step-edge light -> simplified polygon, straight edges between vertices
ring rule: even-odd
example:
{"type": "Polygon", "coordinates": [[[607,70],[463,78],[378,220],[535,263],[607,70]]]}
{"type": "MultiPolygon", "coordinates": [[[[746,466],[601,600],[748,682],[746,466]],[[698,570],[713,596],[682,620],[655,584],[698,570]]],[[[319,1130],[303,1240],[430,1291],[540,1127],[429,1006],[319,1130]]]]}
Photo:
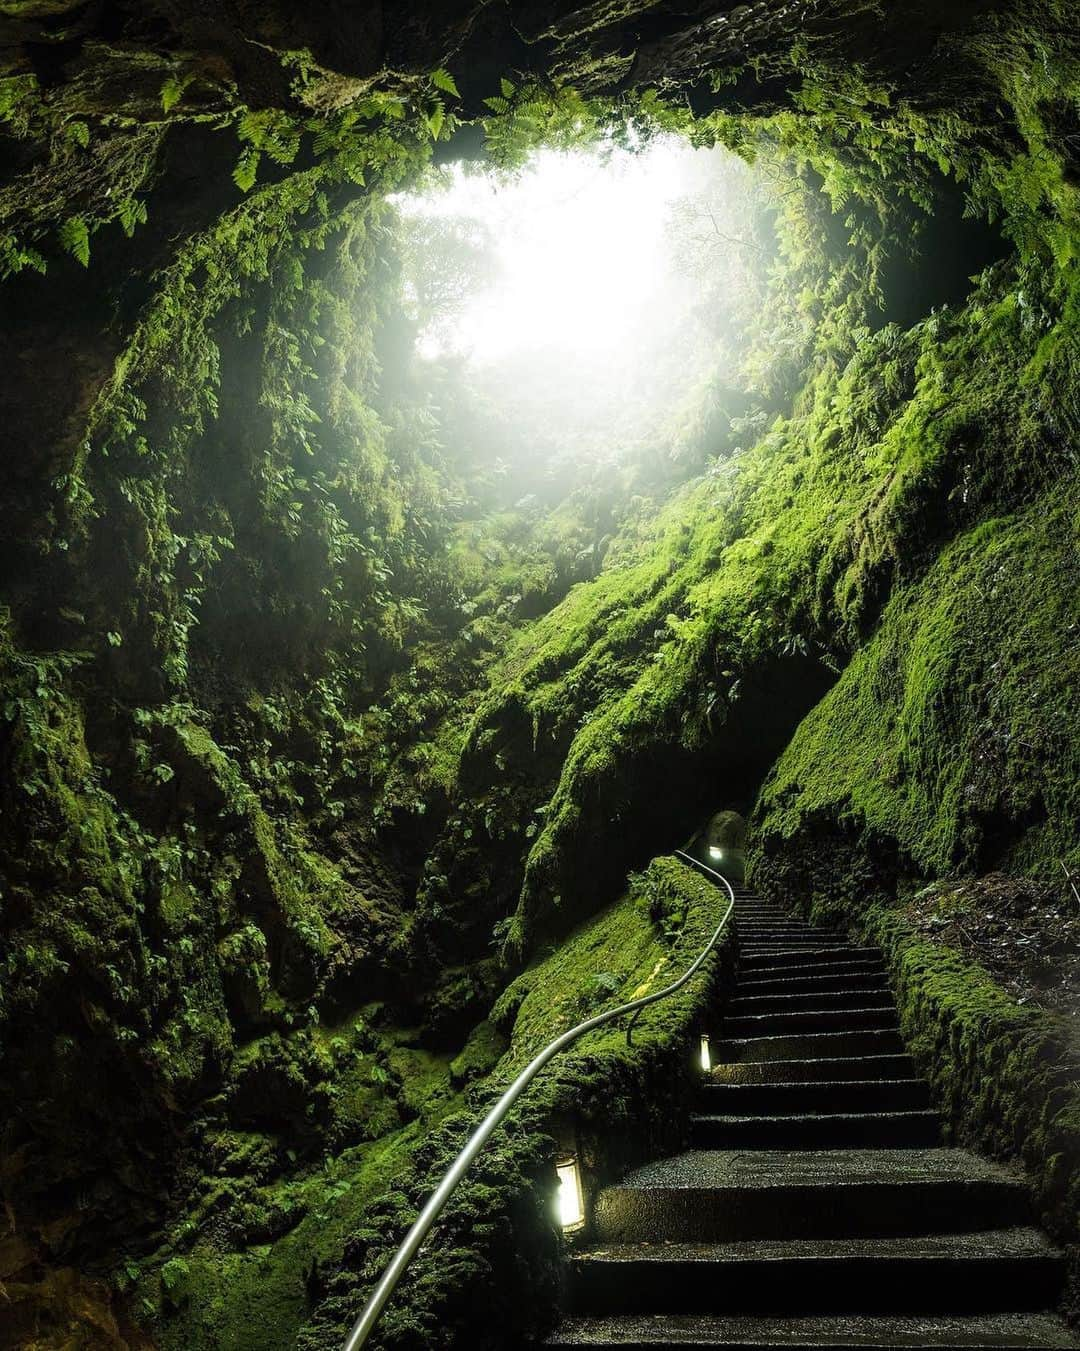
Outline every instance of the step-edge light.
{"type": "Polygon", "coordinates": [[[702,1071],[705,1073],[711,1072],[712,1066],[710,1044],[710,1037],[706,1034],[702,1034],[700,1040],[700,1062],[702,1071]]]}
{"type": "Polygon", "coordinates": [[[559,1222],[564,1232],[572,1232],[580,1228],[585,1222],[584,1202],[579,1165],[576,1154],[569,1153],[557,1157],[555,1166],[558,1180],[557,1209],[559,1222]]]}

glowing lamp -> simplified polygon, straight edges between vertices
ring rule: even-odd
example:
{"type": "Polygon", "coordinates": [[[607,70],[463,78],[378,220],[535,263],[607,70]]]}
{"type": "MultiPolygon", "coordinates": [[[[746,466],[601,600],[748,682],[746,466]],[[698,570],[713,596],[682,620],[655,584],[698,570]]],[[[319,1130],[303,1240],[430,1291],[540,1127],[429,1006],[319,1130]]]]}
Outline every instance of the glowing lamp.
{"type": "Polygon", "coordinates": [[[702,1034],[700,1041],[700,1058],[701,1068],[704,1073],[709,1073],[712,1067],[710,1045],[710,1040],[708,1034],[702,1034]]]}
{"type": "Polygon", "coordinates": [[[723,860],[723,850],[715,846],[710,846],[708,852],[711,859],[715,861],[723,860]]]}
{"type": "Polygon", "coordinates": [[[579,1168],[576,1156],[571,1154],[559,1157],[556,1161],[556,1171],[558,1180],[557,1209],[559,1222],[564,1232],[571,1232],[581,1227],[585,1221],[584,1202],[579,1168]]]}

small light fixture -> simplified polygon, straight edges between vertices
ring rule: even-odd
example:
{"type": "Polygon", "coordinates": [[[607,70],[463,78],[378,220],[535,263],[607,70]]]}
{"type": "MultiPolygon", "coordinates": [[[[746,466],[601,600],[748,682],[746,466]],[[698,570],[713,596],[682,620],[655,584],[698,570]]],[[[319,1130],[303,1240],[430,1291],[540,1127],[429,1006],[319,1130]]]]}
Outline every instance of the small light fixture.
{"type": "Polygon", "coordinates": [[[710,1073],[712,1068],[710,1044],[710,1040],[708,1034],[702,1034],[700,1040],[700,1058],[701,1068],[704,1073],[710,1073]]]}
{"type": "Polygon", "coordinates": [[[579,1166],[576,1155],[566,1154],[556,1158],[556,1171],[558,1180],[557,1209],[559,1222],[564,1232],[572,1232],[582,1227],[585,1221],[584,1203],[579,1166]]]}
{"type": "Polygon", "coordinates": [[[708,852],[711,859],[715,861],[719,861],[723,859],[723,850],[715,846],[710,846],[708,852]]]}

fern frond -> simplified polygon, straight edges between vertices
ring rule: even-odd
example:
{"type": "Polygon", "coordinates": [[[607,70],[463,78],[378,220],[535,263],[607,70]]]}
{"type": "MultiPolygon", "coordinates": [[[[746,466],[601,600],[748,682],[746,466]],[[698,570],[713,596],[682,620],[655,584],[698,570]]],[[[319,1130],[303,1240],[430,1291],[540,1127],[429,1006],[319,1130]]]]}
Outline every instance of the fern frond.
{"type": "Polygon", "coordinates": [[[248,192],[254,185],[256,180],[258,167],[261,157],[261,153],[253,147],[248,147],[242,152],[232,173],[233,180],[241,191],[248,192]]]}
{"type": "Polygon", "coordinates": [[[461,97],[458,87],[454,78],[445,68],[439,68],[431,74],[431,81],[435,88],[456,98],[461,97]]]}
{"type": "Polygon", "coordinates": [[[79,215],[63,221],[58,230],[58,236],[61,246],[84,267],[88,267],[90,255],[90,232],[86,220],[79,215]]]}

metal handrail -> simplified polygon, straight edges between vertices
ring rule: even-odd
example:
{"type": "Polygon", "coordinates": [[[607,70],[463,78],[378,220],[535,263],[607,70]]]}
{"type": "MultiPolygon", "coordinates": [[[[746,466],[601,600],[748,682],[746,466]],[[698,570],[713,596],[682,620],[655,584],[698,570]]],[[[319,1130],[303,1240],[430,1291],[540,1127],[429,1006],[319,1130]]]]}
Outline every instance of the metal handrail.
{"type": "Polygon", "coordinates": [[[663,989],[591,1017],[549,1043],[512,1082],[477,1128],[423,1208],[394,1255],[353,1327],[344,1345],[344,1351],[357,1351],[365,1345],[405,1270],[429,1233],[456,1187],[499,1124],[539,1072],[560,1052],[587,1032],[627,1014],[632,1014],[678,991],[695,975],[718,941],[734,908],[734,891],[725,877],[678,849],[677,857],[717,879],[727,890],[729,897],[727,909],[708,942],[693,963],[678,980],[663,989]]]}

